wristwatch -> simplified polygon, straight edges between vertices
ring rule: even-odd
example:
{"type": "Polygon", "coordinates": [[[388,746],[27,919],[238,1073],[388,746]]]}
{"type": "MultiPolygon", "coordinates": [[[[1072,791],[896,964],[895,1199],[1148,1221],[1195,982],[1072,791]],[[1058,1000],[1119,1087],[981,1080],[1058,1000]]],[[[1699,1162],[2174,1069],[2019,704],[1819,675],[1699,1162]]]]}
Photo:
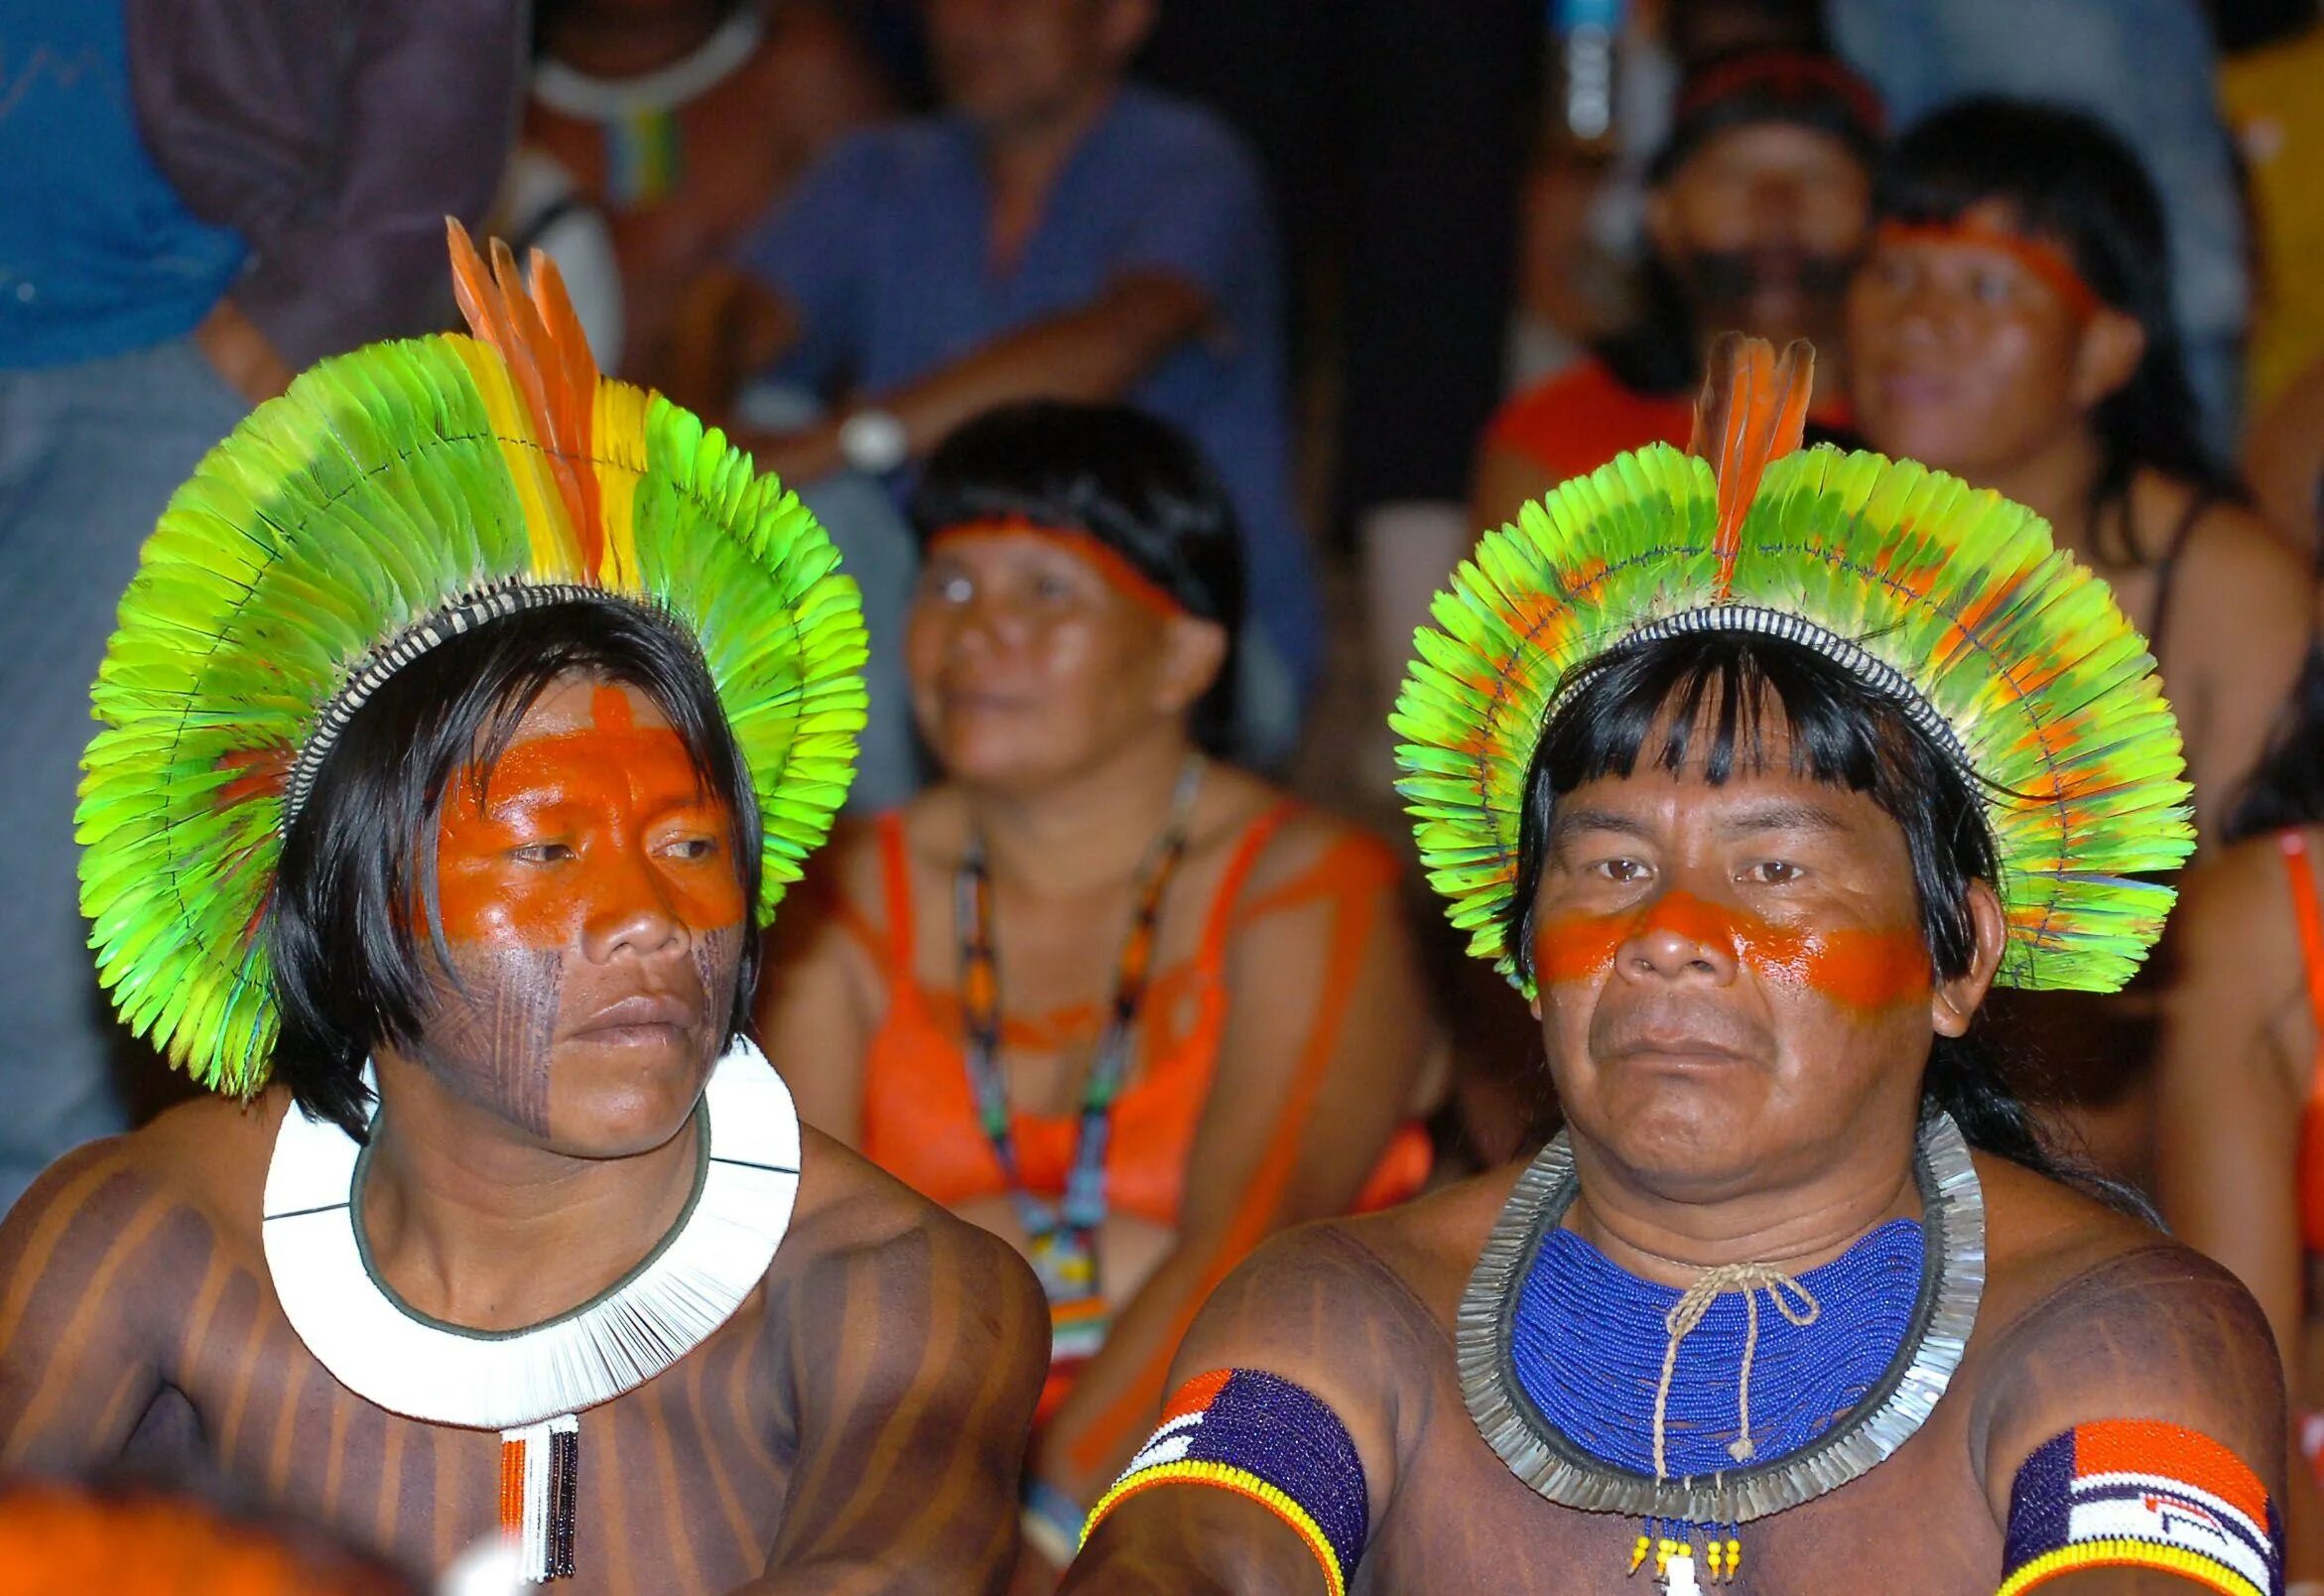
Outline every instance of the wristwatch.
{"type": "Polygon", "coordinates": [[[874,475],[885,474],[902,465],[909,455],[909,440],[903,423],[892,412],[869,406],[854,410],[839,424],[836,440],[841,458],[851,469],[874,475]]]}

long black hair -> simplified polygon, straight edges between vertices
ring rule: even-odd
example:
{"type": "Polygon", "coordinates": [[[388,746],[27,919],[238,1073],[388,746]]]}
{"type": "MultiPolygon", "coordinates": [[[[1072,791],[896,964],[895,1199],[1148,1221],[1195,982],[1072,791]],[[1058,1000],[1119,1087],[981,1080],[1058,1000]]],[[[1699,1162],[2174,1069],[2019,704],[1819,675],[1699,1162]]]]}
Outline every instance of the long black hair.
{"type": "Polygon", "coordinates": [[[1894,145],[1875,189],[1878,214],[1909,223],[1950,223],[1981,202],[2005,205],[2017,231],[2059,244],[2098,301],[2137,322],[2146,336],[2142,357],[2127,384],[2098,403],[2092,419],[2103,455],[2094,507],[2120,502],[2142,467],[2179,479],[2214,497],[2239,497],[2240,485],[2206,446],[2174,313],[2167,224],[2158,192],[2135,153],[2104,123],[2077,109],[1984,95],[1952,103],[1917,124],[1894,145]]]}
{"type": "MultiPolygon", "coordinates": [[[[661,710],[682,741],[705,787],[727,803],[733,818],[732,850],[746,904],[757,903],[761,866],[761,820],[744,764],[703,657],[675,624],[641,604],[609,595],[566,600],[484,621],[402,667],[352,716],[319,768],[307,800],[287,834],[263,931],[282,1018],[272,1069],[302,1109],[364,1138],[370,1105],[360,1079],[365,1060],[380,1042],[410,1044],[423,1025],[432,990],[423,934],[434,959],[450,967],[436,894],[435,829],[451,784],[463,769],[491,767],[534,702],[556,679],[571,674],[636,687],[661,710]]],[[[758,938],[744,936],[742,968],[725,1045],[747,1016],[758,938]]]]}
{"type": "Polygon", "coordinates": [[[923,541],[964,522],[1019,518],[1044,528],[1084,533],[1118,554],[1189,613],[1224,627],[1229,646],[1218,676],[1194,708],[1192,732],[1197,743],[1215,755],[1230,754],[1245,588],[1240,524],[1226,489],[1197,447],[1171,424],[1130,404],[1046,401],[1011,403],[985,412],[950,433],[929,459],[910,506],[910,519],[923,541]]]}
{"type": "MultiPolygon", "coordinates": [[[[1922,934],[1939,980],[1958,979],[1972,969],[1978,948],[1969,894],[1973,881],[1999,885],[1999,852],[1978,790],[1951,752],[1911,721],[1898,703],[1805,644],[1739,630],[1706,630],[1620,644],[1578,669],[1536,744],[1525,782],[1515,888],[1503,932],[1523,974],[1530,975],[1535,908],[1558,800],[1581,785],[1605,777],[1627,778],[1641,767],[1675,771],[1695,760],[1713,786],[1764,765],[1770,730],[1788,731],[1790,768],[1817,781],[1864,793],[1900,826],[1910,861],[1922,934]]],[[[1937,1036],[1923,1078],[1924,1113],[1948,1112],[1972,1145],[2087,1189],[2098,1189],[2085,1174],[2055,1155],[1982,1044],[1971,1039],[1937,1036]]]]}

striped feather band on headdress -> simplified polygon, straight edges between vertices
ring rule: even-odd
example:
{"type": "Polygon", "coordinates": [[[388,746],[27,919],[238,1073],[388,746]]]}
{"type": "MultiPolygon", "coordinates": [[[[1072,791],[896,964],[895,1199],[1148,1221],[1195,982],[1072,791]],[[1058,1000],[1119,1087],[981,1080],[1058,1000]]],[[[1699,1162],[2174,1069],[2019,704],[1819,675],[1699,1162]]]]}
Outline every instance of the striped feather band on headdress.
{"type": "Polygon", "coordinates": [[[625,597],[660,614],[699,646],[744,758],[765,828],[763,912],[770,911],[828,830],[848,785],[865,707],[861,603],[829,539],[794,495],[688,412],[656,394],[600,377],[554,267],[536,251],[528,294],[507,249],[495,243],[489,272],[456,222],[450,229],[456,295],[474,332],[381,343],[322,362],[244,420],[174,496],[145,547],[93,691],[100,731],[86,752],[76,818],[82,897],[102,980],[126,1021],[206,1086],[246,1096],[266,1082],[278,1020],[262,928],[283,838],[332,741],[364,697],[435,643],[496,615],[593,592],[625,597]]]}
{"type": "Polygon", "coordinates": [[[1715,351],[1690,455],[1659,444],[1622,456],[1526,506],[1514,524],[1486,534],[1435,601],[1391,719],[1422,860],[1473,953],[1517,980],[1502,928],[1514,886],[1523,784],[1539,735],[1574,669],[1629,638],[1700,629],[1741,629],[1782,636],[1813,646],[1886,692],[1958,757],[1985,800],[1998,843],[2008,941],[1998,981],[2020,988],[2116,991],[2130,978],[2159,934],[2172,889],[2129,876],[2177,866],[2194,847],[2180,737],[2146,648],[2101,580],[2054,547],[2045,522],[2012,502],[1907,461],[1800,445],[1813,351],[1796,342],[1778,362],[1765,342],[1730,335],[1715,351]]]}

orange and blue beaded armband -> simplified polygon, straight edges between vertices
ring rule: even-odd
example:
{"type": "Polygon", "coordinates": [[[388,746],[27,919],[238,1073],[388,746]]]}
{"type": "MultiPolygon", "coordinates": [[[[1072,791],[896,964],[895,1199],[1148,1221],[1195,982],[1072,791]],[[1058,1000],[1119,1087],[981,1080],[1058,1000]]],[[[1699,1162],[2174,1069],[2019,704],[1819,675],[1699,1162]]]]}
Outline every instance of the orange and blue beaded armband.
{"type": "Polygon", "coordinates": [[[1298,1384],[1256,1370],[1218,1370],[1185,1383],[1164,1409],[1161,1425],[1088,1517],[1085,1540],[1112,1509],[1143,1491],[1171,1483],[1206,1485],[1229,1490],[1265,1506],[1301,1536],[1321,1564],[1331,1596],[1343,1596],[1363,1547],[1368,1526],[1368,1500],[1362,1463],[1344,1424],[1328,1405],[1298,1384]]]}
{"type": "Polygon", "coordinates": [[[2155,1420],[2111,1420],[2081,1424],[2036,1448],[2020,1469],[2012,1486],[2002,1581],[1998,1596],[2016,1596],[2058,1576],[2097,1566],[2147,1567],[2169,1572],[2227,1596],[2280,1596],[2282,1529],[2274,1507],[2255,1472],[2225,1446],[2195,1431],[2155,1420]]]}

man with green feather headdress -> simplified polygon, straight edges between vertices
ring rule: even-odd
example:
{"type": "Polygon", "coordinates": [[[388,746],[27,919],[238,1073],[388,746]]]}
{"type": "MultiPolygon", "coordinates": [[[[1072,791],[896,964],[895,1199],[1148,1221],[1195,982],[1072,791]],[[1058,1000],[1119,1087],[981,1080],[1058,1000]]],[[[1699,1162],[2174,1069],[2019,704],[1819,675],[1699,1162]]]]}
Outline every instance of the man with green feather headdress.
{"type": "Polygon", "coordinates": [[[1812,355],[1733,338],[1716,356],[1690,457],[1656,445],[1568,483],[1482,543],[1425,629],[1395,718],[1422,854],[1459,926],[1532,1000],[1566,1128],[1536,1158],[1379,1216],[1308,1228],[1271,1243],[1220,1289],[1182,1347],[1164,1423],[1097,1508],[1066,1588],[1091,1592],[1807,1593],[2280,1592],[2286,1412],[2265,1321],[2239,1284],[2055,1164],[1967,1034],[1990,984],[2114,990],[2158,935],[2169,889],[2133,877],[2175,865],[2192,846],[2177,734],[2145,649],[2104,590],[2021,508],[1909,463],[1798,447],[1812,355]]]}
{"type": "Polygon", "coordinates": [[[742,1030],[760,929],[844,795],[863,710],[860,604],[798,499],[666,399],[599,378],[552,269],[536,257],[531,295],[502,249],[488,272],[453,225],[454,280],[474,333],[377,345],[319,365],[235,431],[176,496],[146,550],[99,679],[77,826],[100,974],[126,1018],[218,1095],[63,1159],[0,1226],[0,1455],[11,1468],[76,1469],[114,1460],[232,1479],[250,1494],[432,1571],[479,1554],[517,1579],[604,1592],[1000,1589],[1013,1559],[1017,1470],[1045,1359],[1041,1293],[1011,1250],[935,1209],[800,1122],[780,1078],[742,1030]]]}

